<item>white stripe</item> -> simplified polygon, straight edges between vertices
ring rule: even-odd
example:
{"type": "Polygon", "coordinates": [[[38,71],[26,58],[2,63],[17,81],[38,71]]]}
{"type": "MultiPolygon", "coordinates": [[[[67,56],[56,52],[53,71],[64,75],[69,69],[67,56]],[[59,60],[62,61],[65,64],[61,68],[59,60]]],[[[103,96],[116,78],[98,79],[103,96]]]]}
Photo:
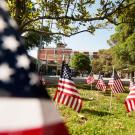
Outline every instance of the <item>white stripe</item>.
{"type": "Polygon", "coordinates": [[[57,92],[56,99],[55,97],[55,102],[58,102],[58,97],[59,99],[60,92],[57,92]]]}
{"type": "Polygon", "coordinates": [[[77,113],[79,109],[81,104],[81,100],[79,98],[78,100],[78,104],[76,108],[77,113]]]}
{"type": "Polygon", "coordinates": [[[134,98],[135,98],[135,95],[128,95],[127,99],[134,98]]]}
{"type": "Polygon", "coordinates": [[[72,107],[74,110],[77,100],[77,98],[75,98],[73,103],[72,107]]]}
{"type": "Polygon", "coordinates": [[[68,83],[70,83],[74,84],[75,83],[71,80],[67,79],[59,78],[59,80],[64,81],[68,83]]]}
{"type": "Polygon", "coordinates": [[[135,94],[135,90],[132,90],[132,92],[131,90],[129,94],[135,94]]]}
{"type": "Polygon", "coordinates": [[[77,90],[76,87],[68,84],[65,84],[61,82],[60,84],[60,82],[58,83],[62,88],[62,86],[72,89],[77,90]]]}
{"type": "Polygon", "coordinates": [[[60,98],[60,103],[62,103],[64,96],[64,94],[62,94],[60,98]]]}
{"type": "Polygon", "coordinates": [[[132,110],[135,110],[135,105],[133,100],[131,100],[132,108],[132,110]]]}
{"type": "Polygon", "coordinates": [[[73,97],[70,97],[70,99],[68,104],[69,108],[72,102],[73,98],[73,97]]]}
{"type": "Polygon", "coordinates": [[[71,90],[61,89],[63,88],[59,88],[57,89],[66,93],[74,95],[80,97],[80,95],[78,93],[70,91],[71,90]]]}
{"type": "Polygon", "coordinates": [[[44,100],[32,99],[14,98],[1,98],[0,101],[0,131],[12,131],[28,129],[35,128],[39,128],[44,126],[58,123],[62,121],[58,113],[55,109],[54,105],[48,100],[44,100]]]}
{"type": "Polygon", "coordinates": [[[65,106],[68,100],[69,96],[66,95],[65,102],[64,100],[64,104],[65,106]]]}
{"type": "Polygon", "coordinates": [[[129,100],[126,100],[129,112],[130,110],[131,112],[131,106],[129,102],[129,100]]]}

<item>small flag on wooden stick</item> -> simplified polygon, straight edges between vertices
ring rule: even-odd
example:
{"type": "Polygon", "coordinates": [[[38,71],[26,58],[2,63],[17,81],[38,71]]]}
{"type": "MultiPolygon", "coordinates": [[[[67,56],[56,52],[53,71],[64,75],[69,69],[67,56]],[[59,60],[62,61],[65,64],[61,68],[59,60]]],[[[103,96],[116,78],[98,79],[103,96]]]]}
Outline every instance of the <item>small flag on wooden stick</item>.
{"type": "Polygon", "coordinates": [[[91,73],[87,78],[86,80],[87,84],[91,84],[95,82],[95,81],[94,77],[91,73]]]}
{"type": "Polygon", "coordinates": [[[134,83],[130,81],[130,88],[129,86],[130,91],[128,95],[125,100],[125,104],[127,111],[128,112],[135,111],[135,84],[134,83]]]}
{"type": "Polygon", "coordinates": [[[120,93],[124,91],[124,88],[121,80],[118,75],[116,71],[114,71],[112,75],[112,77],[109,81],[108,85],[109,85],[111,89],[113,94],[120,93]]]}
{"type": "Polygon", "coordinates": [[[105,91],[106,90],[106,86],[104,82],[102,74],[101,76],[100,74],[96,85],[97,89],[105,91]]]}
{"type": "Polygon", "coordinates": [[[58,103],[60,103],[70,107],[71,109],[72,107],[75,111],[79,112],[81,109],[82,105],[82,101],[79,93],[77,89],[76,88],[75,84],[71,78],[71,71],[67,63],[66,65],[64,61],[62,64],[62,66],[61,75],[58,82],[58,87],[54,97],[54,100],[58,103]]]}

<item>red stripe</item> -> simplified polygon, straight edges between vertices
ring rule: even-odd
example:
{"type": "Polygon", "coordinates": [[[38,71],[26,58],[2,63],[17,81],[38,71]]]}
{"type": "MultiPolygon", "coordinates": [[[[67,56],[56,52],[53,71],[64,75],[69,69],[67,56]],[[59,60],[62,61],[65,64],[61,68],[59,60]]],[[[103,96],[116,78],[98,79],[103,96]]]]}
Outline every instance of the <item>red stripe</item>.
{"type": "Polygon", "coordinates": [[[60,91],[58,95],[58,99],[57,102],[59,103],[62,95],[63,93],[63,91],[60,91]]]}
{"type": "Polygon", "coordinates": [[[63,123],[58,123],[56,124],[55,124],[48,126],[43,127],[35,129],[22,130],[16,131],[10,131],[0,132],[0,135],[68,135],[68,132],[63,123]]]}
{"type": "MultiPolygon", "coordinates": [[[[82,107],[82,99],[80,103],[79,103],[79,107],[78,111],[79,113],[82,107]]],[[[79,102],[79,100],[77,101],[79,102]]]]}
{"type": "Polygon", "coordinates": [[[64,104],[64,103],[66,96],[63,92],[63,98],[61,103],[64,104]]]}
{"type": "MultiPolygon", "coordinates": [[[[61,92],[65,94],[66,95],[71,96],[76,98],[80,98],[80,96],[77,96],[69,93],[63,92],[59,90],[56,90],[60,92],[58,93],[62,93],[61,92]]],[[[61,94],[59,94],[59,95],[60,95],[61,94]]]]}
{"type": "Polygon", "coordinates": [[[125,104],[127,112],[130,112],[127,101],[126,99],[125,104]]]}
{"type": "Polygon", "coordinates": [[[75,100],[75,98],[72,98],[72,103],[71,101],[70,107],[74,109],[73,107],[72,107],[75,100]]]}
{"type": "Polygon", "coordinates": [[[70,85],[75,87],[75,85],[73,81],[71,82],[69,82],[65,80],[64,81],[62,80],[58,80],[58,84],[59,83],[70,85]]]}
{"type": "Polygon", "coordinates": [[[70,96],[69,95],[67,102],[66,101],[66,105],[67,107],[70,100],[70,96]]]}
{"type": "Polygon", "coordinates": [[[113,93],[119,93],[124,91],[124,88],[120,79],[116,80],[114,80],[114,82],[110,84],[110,87],[113,93]]]}
{"type": "Polygon", "coordinates": [[[62,85],[58,85],[58,89],[61,88],[64,90],[66,90],[77,93],[78,95],[79,93],[77,90],[63,86],[64,85],[60,86],[62,85]]]}
{"type": "Polygon", "coordinates": [[[77,98],[76,104],[74,108],[75,111],[76,109],[78,104],[79,104],[78,100],[77,98]]]}
{"type": "Polygon", "coordinates": [[[130,99],[129,101],[131,109],[132,111],[133,109],[132,104],[130,99]]]}
{"type": "Polygon", "coordinates": [[[53,99],[55,101],[57,96],[59,92],[59,91],[56,90],[56,92],[53,99]]]}

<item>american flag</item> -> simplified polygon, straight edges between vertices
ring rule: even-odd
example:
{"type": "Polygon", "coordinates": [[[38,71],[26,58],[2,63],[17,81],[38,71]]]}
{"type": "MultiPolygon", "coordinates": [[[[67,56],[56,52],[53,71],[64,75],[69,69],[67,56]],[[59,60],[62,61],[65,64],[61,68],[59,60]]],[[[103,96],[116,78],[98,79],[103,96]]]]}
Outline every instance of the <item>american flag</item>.
{"type": "Polygon", "coordinates": [[[129,95],[127,96],[125,100],[125,104],[127,111],[127,112],[134,111],[135,111],[135,86],[132,81],[132,86],[129,87],[130,89],[129,95]]]}
{"type": "Polygon", "coordinates": [[[115,70],[112,75],[112,77],[109,81],[108,85],[109,85],[112,91],[112,93],[116,94],[114,93],[120,93],[124,91],[124,88],[121,80],[117,74],[115,70]]]}
{"type": "Polygon", "coordinates": [[[2,0],[0,2],[0,135],[38,135],[68,135],[67,129],[65,128],[64,124],[57,111],[55,107],[51,102],[50,98],[43,86],[39,81],[39,77],[36,73],[32,67],[32,63],[23,46],[21,42],[20,34],[18,33],[18,29],[16,24],[14,20],[9,17],[6,1],[2,0]]]}
{"type": "Polygon", "coordinates": [[[94,77],[91,73],[87,78],[86,80],[87,84],[91,84],[95,82],[95,81],[94,77]]]}
{"type": "Polygon", "coordinates": [[[78,112],[81,110],[82,105],[82,101],[79,93],[77,89],[76,88],[75,84],[71,78],[71,71],[67,63],[66,65],[64,61],[62,64],[62,66],[61,75],[58,81],[58,87],[54,97],[54,100],[58,103],[64,104],[64,105],[68,106],[78,112]]]}
{"type": "Polygon", "coordinates": [[[135,85],[133,81],[131,80],[130,79],[129,90],[135,89],[135,85]]]}
{"type": "Polygon", "coordinates": [[[98,80],[96,85],[97,89],[105,91],[106,89],[106,84],[104,83],[103,76],[101,75],[99,75],[98,80]]]}

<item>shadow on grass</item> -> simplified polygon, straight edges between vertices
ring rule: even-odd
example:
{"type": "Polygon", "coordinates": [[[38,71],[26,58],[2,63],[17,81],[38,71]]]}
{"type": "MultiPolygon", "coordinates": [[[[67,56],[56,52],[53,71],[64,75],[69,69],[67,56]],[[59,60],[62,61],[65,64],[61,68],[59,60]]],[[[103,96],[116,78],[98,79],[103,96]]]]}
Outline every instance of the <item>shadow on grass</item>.
{"type": "Polygon", "coordinates": [[[89,90],[93,89],[91,90],[95,90],[96,89],[95,84],[91,86],[92,85],[84,84],[76,84],[77,89],[89,90]]]}
{"type": "Polygon", "coordinates": [[[93,97],[87,98],[82,97],[81,99],[84,101],[91,101],[95,100],[93,97]]]}
{"type": "Polygon", "coordinates": [[[87,109],[83,109],[82,108],[81,113],[89,113],[93,115],[99,116],[103,116],[112,115],[114,115],[108,112],[100,111],[99,111],[87,109]]]}

